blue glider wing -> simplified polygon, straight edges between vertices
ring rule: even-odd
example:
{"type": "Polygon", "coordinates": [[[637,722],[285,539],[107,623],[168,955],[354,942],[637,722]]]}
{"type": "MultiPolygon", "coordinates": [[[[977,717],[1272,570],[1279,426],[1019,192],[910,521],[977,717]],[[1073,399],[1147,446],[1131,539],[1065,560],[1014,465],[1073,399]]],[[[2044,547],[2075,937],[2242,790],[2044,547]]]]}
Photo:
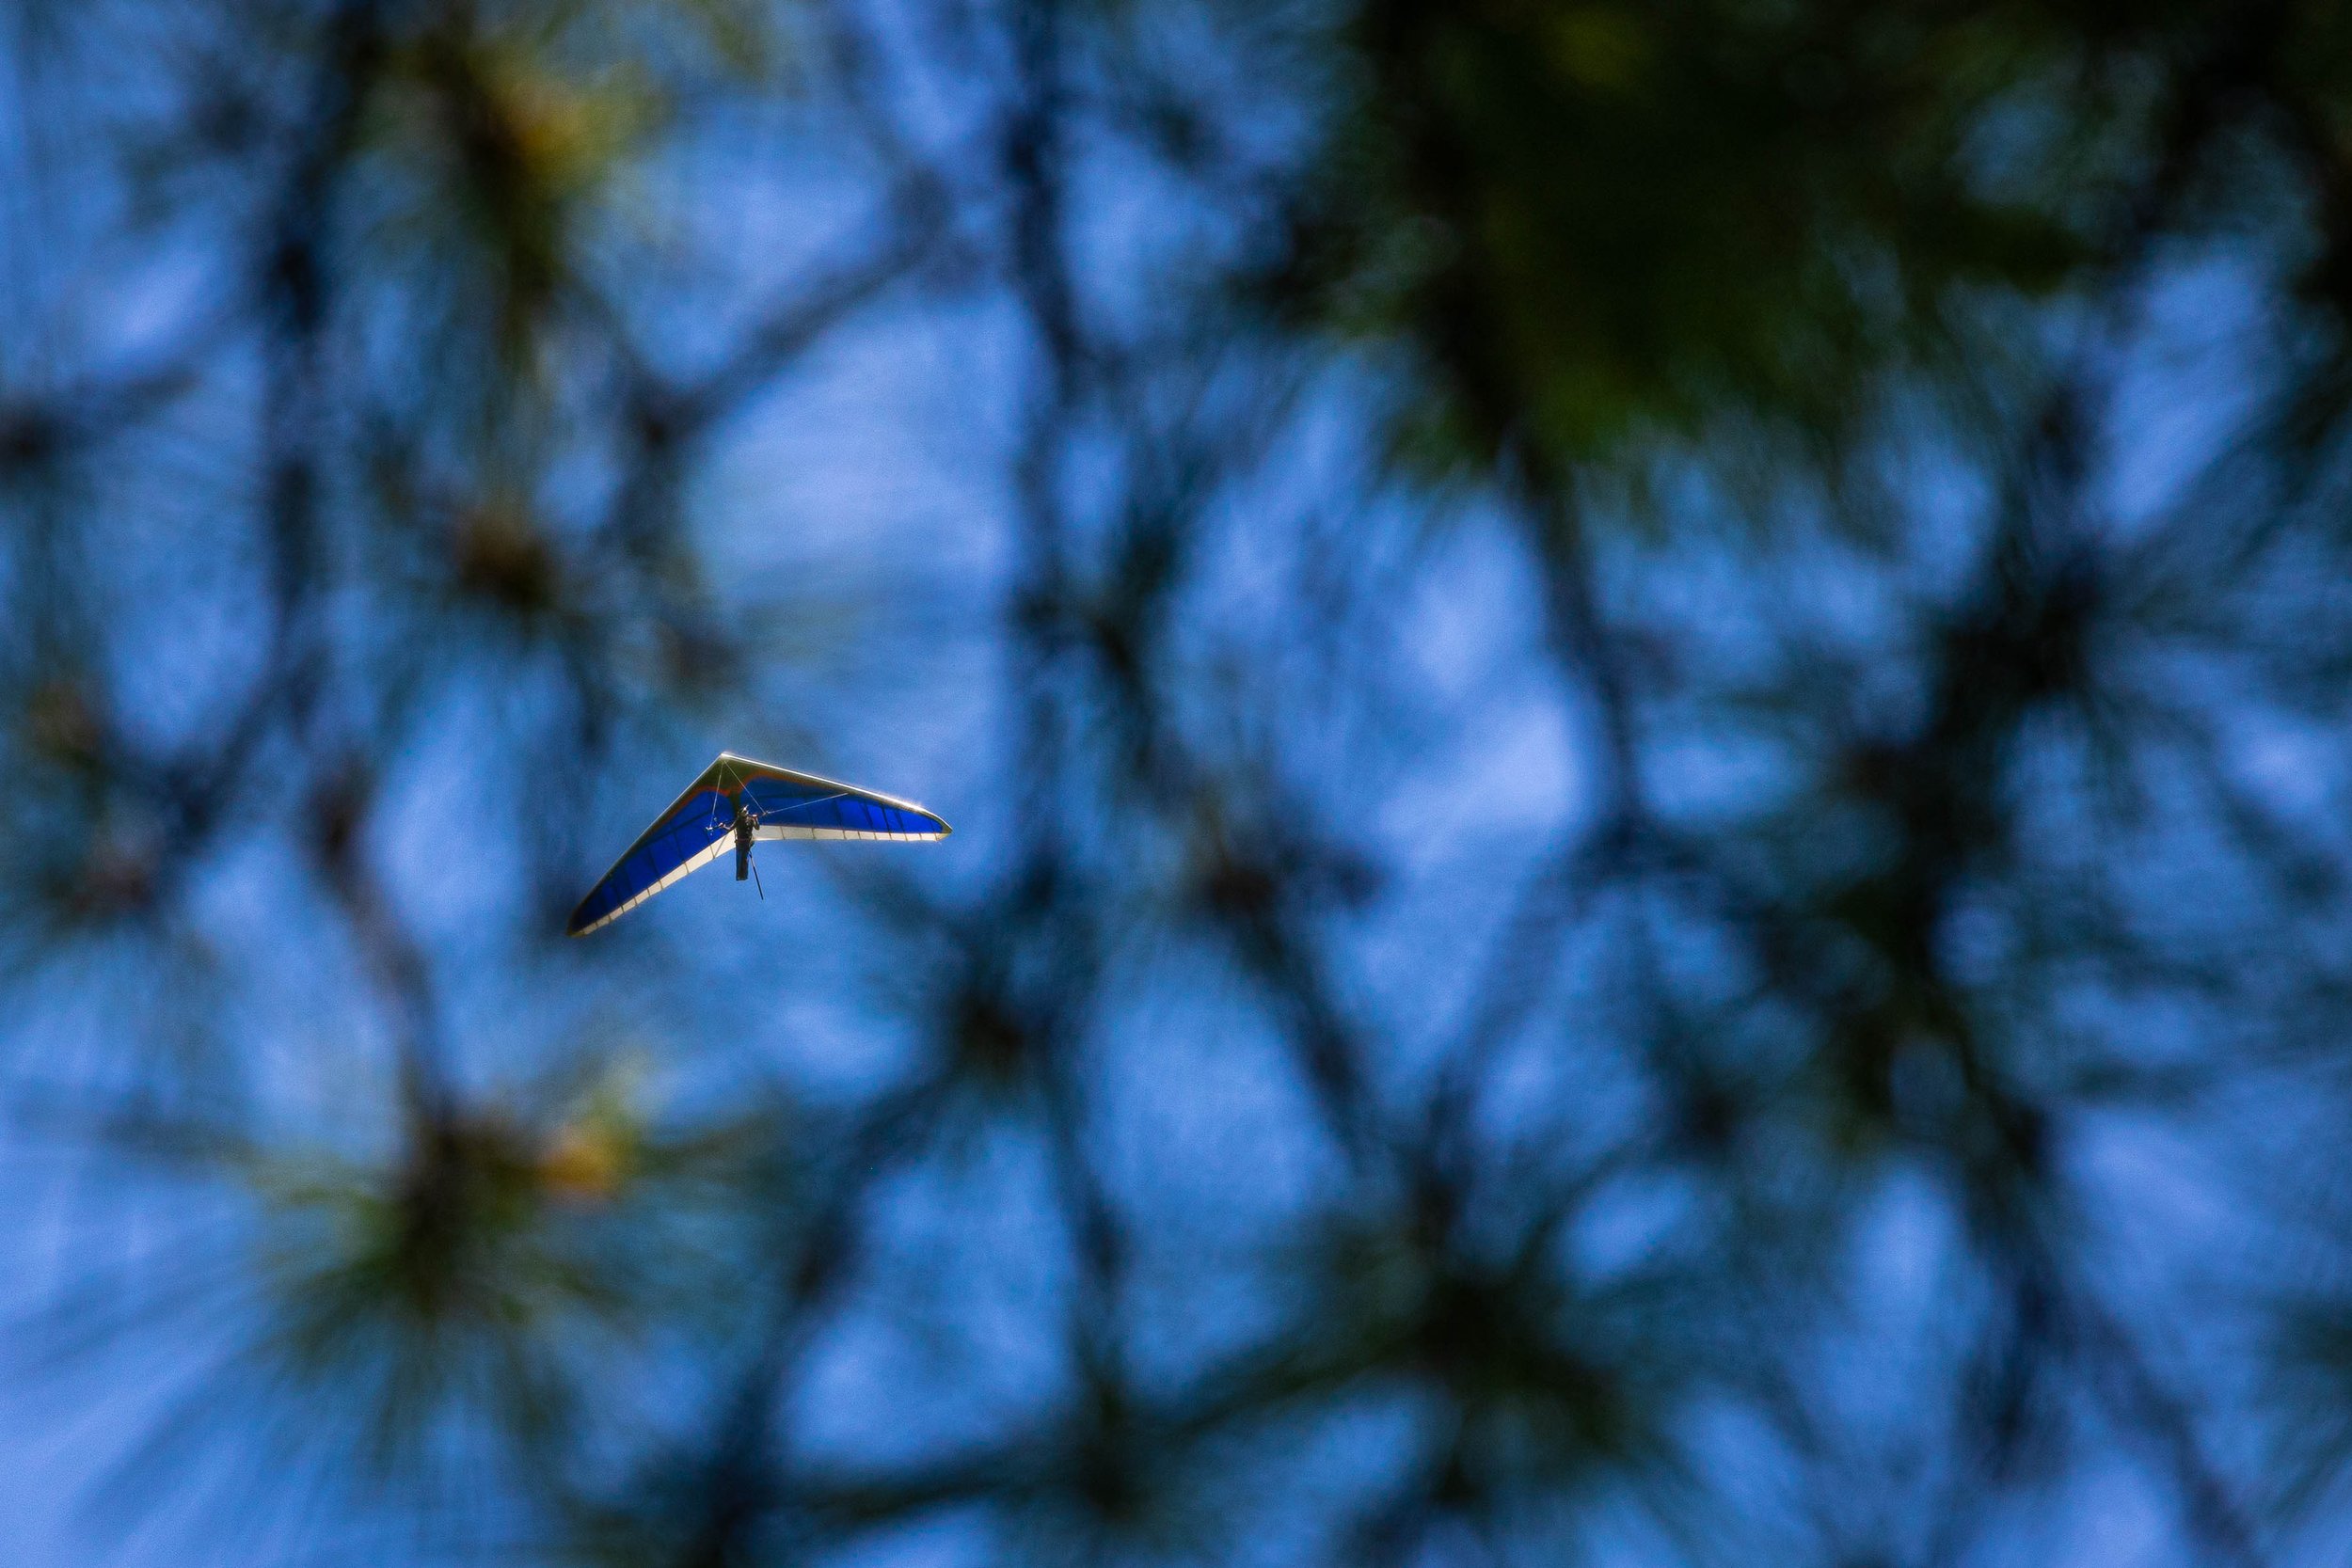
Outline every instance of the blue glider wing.
{"type": "Polygon", "coordinates": [[[739,804],[753,822],[755,839],[937,841],[953,832],[943,819],[914,803],[724,752],[646,830],[580,904],[569,920],[568,934],[580,937],[598,928],[728,851],[739,804]]]}

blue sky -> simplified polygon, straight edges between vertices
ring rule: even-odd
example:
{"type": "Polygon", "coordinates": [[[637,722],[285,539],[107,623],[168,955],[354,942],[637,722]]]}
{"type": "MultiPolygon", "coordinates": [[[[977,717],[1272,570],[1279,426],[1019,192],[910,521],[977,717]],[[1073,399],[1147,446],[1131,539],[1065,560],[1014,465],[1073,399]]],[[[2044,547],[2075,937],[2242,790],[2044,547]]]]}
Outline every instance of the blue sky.
{"type": "MultiPolygon", "coordinates": [[[[1004,613],[1020,562],[1013,472],[1037,394],[1033,341],[1009,293],[984,271],[895,291],[797,362],[698,451],[685,499],[701,564],[731,610],[774,613],[780,651],[743,695],[633,728],[601,774],[550,784],[515,741],[549,716],[548,680],[461,667],[388,762],[371,853],[434,962],[458,1079],[479,1094],[513,1096],[581,1050],[644,1062],[655,1096],[702,1108],[779,1081],[821,1121],[921,1059],[920,1003],[944,959],[860,912],[835,850],[764,850],[764,900],[717,874],[690,879],[590,946],[538,953],[520,813],[561,818],[581,888],[718,750],[761,755],[922,800],[957,825],[947,845],[900,851],[908,876],[949,895],[985,889],[1014,861],[1024,753],[1004,613]]],[[[1223,382],[1148,388],[1170,429],[1222,419],[1270,432],[1257,461],[1221,479],[1198,525],[1198,566],[1170,633],[1195,732],[1264,749],[1333,841],[1362,847],[1385,873],[1380,897],[1327,932],[1343,991],[1378,1042],[1377,1089],[1403,1102],[1457,1035],[1519,888],[1589,824],[1595,808],[1593,701],[1540,649],[1540,596],[1519,532],[1488,504],[1386,483],[1372,453],[1391,368],[1368,356],[1308,361],[1237,341],[1223,382]],[[1301,609],[1330,588],[1348,613],[1301,609]]],[[[120,1536],[131,1511],[90,1488],[248,1321],[255,1208],[57,1138],[32,1114],[0,1133],[0,1298],[29,1323],[0,1388],[0,1510],[26,1568],[202,1561],[241,1520],[294,1538],[290,1517],[227,1499],[306,1474],[300,1405],[223,1391],[180,1500],[120,1536]],[[121,1348],[40,1367],[61,1289],[87,1275],[170,1307],[121,1348]]],[[[1600,565],[1611,606],[1699,695],[1661,708],[1645,784],[1663,814],[1699,825],[1753,818],[1807,787],[1804,744],[1724,717],[1724,694],[1819,656],[1859,714],[1899,713],[1918,697],[1905,637],[1981,551],[1987,488],[1975,463],[1925,419],[1890,436],[1884,459],[1906,546],[1875,557],[1793,503],[1784,534],[1759,545],[1720,471],[1670,466],[1679,532],[1611,534],[1600,565]]],[[[1136,1355],[1169,1379],[1267,1321],[1266,1253],[1346,1185],[1260,998],[1215,942],[1140,919],[1100,999],[1097,1162],[1141,1232],[1136,1355]]],[[[804,1457],[898,1455],[1045,1416],[1071,1378],[1057,1313],[1074,1287],[1036,1129],[976,1115],[971,1130],[884,1184],[872,1240],[884,1281],[809,1346],[788,1402],[804,1457]]],[[[184,974],[127,942],[40,976],[14,1006],[12,1095],[32,1111],[90,1090],[126,1099],[156,1059],[112,1049],[126,1030],[194,1050],[229,1041],[258,1070],[260,1123],[288,1144],[364,1156],[388,1141],[388,1031],[293,840],[298,819],[262,822],[200,866],[189,927],[215,945],[218,1005],[189,1009],[184,974]]],[[[625,203],[651,264],[624,298],[652,357],[688,374],[747,308],[864,234],[873,185],[823,113],[799,107],[727,120],[638,171],[625,203]]],[[[252,500],[253,454],[235,442],[261,368],[230,349],[189,410],[109,460],[75,499],[142,633],[118,653],[138,722],[184,728],[253,662],[250,562],[214,551],[207,529],[252,500]]],[[[2249,1213],[2331,1106],[2291,1140],[2126,1110],[2085,1117],[2068,1148],[2091,1212],[2090,1266],[2128,1300],[2198,1302],[2271,1238],[2249,1213]]],[[[2259,391],[2261,269],[2228,253],[2167,271],[2119,380],[2099,508],[2126,540],[2182,500],[2259,391]]],[[[7,319],[43,324],[0,372],[29,388],[119,342],[167,341],[217,286],[211,209],[129,242],[109,227],[119,192],[102,182],[0,220],[13,267],[7,319]]],[[[1973,1290],[1948,1188],[1901,1167],[1860,1212],[1850,1254],[1857,1321],[1821,1327],[1821,1386],[1892,1468],[1957,1356],[1951,1307],[1973,1290]]],[[[1481,1107],[1489,1137],[1597,1141],[1654,1110],[1615,1038],[1629,1011],[1614,937],[1645,918],[1632,904],[1564,942],[1481,1107]]],[[[1080,286],[1115,334],[1173,317],[1170,260],[1242,223],[1114,148],[1081,160],[1080,286]]],[[[2014,1537],[2023,1560],[2153,1566],[2181,1560],[2137,1453],[2112,1433],[2014,1537]]],[[[2244,701],[2224,670],[2139,672],[2228,720],[2252,788],[2314,817],[2344,798],[2342,737],[2244,701]]],[[[1410,1412],[1371,1397],[1296,1442],[1279,1474],[1304,1500],[1270,1514],[1303,1535],[1347,1483],[1398,1464],[1410,1412]]],[[[2233,883],[2185,812],[2116,870],[2152,928],[2220,923],[2260,890],[2233,883]]],[[[1786,1451],[1733,1410],[1702,1411],[1692,1438],[1726,1494],[1787,1541],[1803,1535],[1786,1451]]],[[[1599,1278],[1658,1255],[1700,1197],[1661,1178],[1611,1190],[1568,1242],[1599,1278]]],[[[1081,551],[1114,533],[1136,453],[1114,431],[1073,438],[1058,476],[1081,551]]],[[[399,1511],[333,1494],[295,1560],[373,1554],[388,1529],[405,1560],[453,1556],[400,1534],[399,1511]]],[[[860,1545],[851,1560],[899,1565],[972,1562],[988,1527],[955,1513],[860,1545]]],[[[708,1370],[656,1346],[617,1379],[654,1427],[695,1410],[708,1370]]],[[[2208,1021],[2122,1012],[2090,986],[2074,1017],[2085,1036],[2205,1049],[2208,1021]]],[[[911,123],[942,148],[977,137],[985,85],[906,84],[911,123]]],[[[1148,904],[1170,842],[1109,832],[1073,798],[1073,832],[1148,904]]],[[[1698,1006],[1740,976],[1694,922],[1652,955],[1698,1006]]],[[[2242,1323],[2189,1311],[2154,1328],[2158,1362],[2187,1374],[2242,1323]]],[[[586,505],[611,477],[590,441],[542,477],[551,514],[586,505]]],[[[1602,1528],[1609,1561],[1655,1561],[1660,1544],[1637,1518],[1602,1528]]],[[[338,630],[361,648],[403,635],[355,598],[338,630]]],[[[2055,840],[2084,825],[2054,787],[2032,817],[2055,840]]],[[[1271,1564],[1296,1546],[1277,1529],[1236,1549],[1271,1564]]],[[[1979,927],[1994,961],[2011,911],[1979,927]]]]}

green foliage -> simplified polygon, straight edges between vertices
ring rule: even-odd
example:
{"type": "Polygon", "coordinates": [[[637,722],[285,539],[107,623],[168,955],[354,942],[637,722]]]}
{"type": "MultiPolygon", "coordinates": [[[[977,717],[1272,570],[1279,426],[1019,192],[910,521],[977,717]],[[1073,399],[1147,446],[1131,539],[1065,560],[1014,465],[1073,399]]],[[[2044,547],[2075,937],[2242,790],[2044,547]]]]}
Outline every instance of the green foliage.
{"type": "Polygon", "coordinates": [[[11,1158],[26,1273],[54,1268],[75,1400],[154,1433],[101,1509],[205,1560],[313,1560],[325,1527],[421,1519],[415,1558],[743,1568],[924,1551],[1011,1562],[1867,1562],[1916,1568],[2036,1553],[2119,1505],[2196,1561],[2327,1560],[2352,1475],[2340,1185],[2352,895],[2347,395],[2352,395],[2352,23],[2323,4],[1070,0],[341,0],[34,5],[9,51],[26,135],[0,175],[0,917],[6,1150],[63,1139],[76,1177],[11,1158]],[[780,845],[758,895],[708,879],[578,944],[561,916],[682,768],[723,744],[930,795],[965,830],[931,856],[780,845]]]}
{"type": "Polygon", "coordinates": [[[2247,70],[2245,37],[2278,38],[2231,8],[2177,6],[2112,16],[2097,7],[1783,4],[1698,0],[1643,6],[1515,0],[1460,6],[1382,0],[1349,12],[1337,39],[1336,88],[1275,293],[1289,312],[1347,339],[1402,349],[1406,381],[1399,436],[1411,467],[1442,475],[1477,470],[1519,440],[1573,467],[1746,420],[1815,435],[1849,430],[1904,372],[1946,372],[2019,327],[2014,313],[1985,321],[1986,305],[2079,293],[2197,172],[2212,181],[2198,223],[2234,225],[2260,211],[2259,168],[2296,162],[2297,150],[2248,102],[2275,93],[2285,118],[2332,124],[2345,113],[2345,84],[2302,68],[2325,43],[2326,8],[2292,8],[2294,45],[2247,70]],[[2233,146],[2217,134],[2241,124],[2254,135],[2233,146]]]}

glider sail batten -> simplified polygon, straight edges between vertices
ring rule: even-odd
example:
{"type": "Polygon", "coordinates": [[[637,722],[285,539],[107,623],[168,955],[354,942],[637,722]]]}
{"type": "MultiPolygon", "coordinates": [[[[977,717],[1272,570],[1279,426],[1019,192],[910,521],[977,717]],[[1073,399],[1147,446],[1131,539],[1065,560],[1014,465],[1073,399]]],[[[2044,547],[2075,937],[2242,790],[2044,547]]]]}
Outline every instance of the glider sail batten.
{"type": "Polygon", "coordinates": [[[610,896],[600,898],[622,870],[617,866],[576,910],[569,924],[569,935],[583,936],[602,927],[687,876],[724,855],[729,847],[729,837],[725,835],[625,897],[615,890],[610,896]]]}
{"type": "Polygon", "coordinates": [[[953,832],[944,820],[911,801],[723,752],[628,849],[574,911],[567,928],[576,937],[597,929],[723,853],[731,842],[739,802],[754,820],[755,839],[937,841],[953,832]]]}

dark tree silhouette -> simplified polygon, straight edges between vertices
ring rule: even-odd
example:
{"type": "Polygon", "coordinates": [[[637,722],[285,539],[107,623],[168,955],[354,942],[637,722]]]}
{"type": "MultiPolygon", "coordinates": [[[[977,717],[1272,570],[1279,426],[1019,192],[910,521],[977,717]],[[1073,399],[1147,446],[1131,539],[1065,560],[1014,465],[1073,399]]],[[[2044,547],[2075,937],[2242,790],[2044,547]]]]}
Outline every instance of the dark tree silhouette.
{"type": "Polygon", "coordinates": [[[13,0],[0,212],[0,1108],[13,1323],[5,1385],[25,1545],[41,1561],[983,1562],[2321,1562],[2340,1557],[2352,1512],[2352,1250],[2345,1246],[2352,633],[2352,19],[2327,6],[1122,0],[13,0]],[[946,847],[775,846],[759,901],[708,878],[574,943],[564,912],[653,810],[723,746],[925,799],[960,829],[946,847]]]}

